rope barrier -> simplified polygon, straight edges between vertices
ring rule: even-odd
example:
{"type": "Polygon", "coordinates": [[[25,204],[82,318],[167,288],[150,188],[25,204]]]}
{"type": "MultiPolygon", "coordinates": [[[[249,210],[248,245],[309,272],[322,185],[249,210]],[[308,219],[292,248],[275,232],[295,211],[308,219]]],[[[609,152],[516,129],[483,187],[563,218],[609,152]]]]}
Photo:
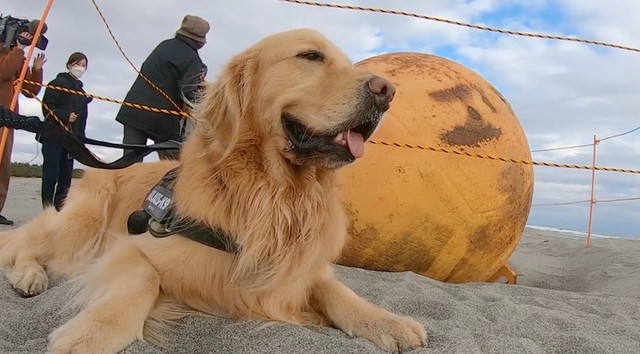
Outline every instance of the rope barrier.
{"type": "Polygon", "coordinates": [[[100,9],[95,0],[91,0],[98,13],[106,27],[111,37],[116,45],[118,49],[125,59],[130,65],[140,76],[144,80],[153,88],[166,98],[176,109],[181,112],[181,116],[189,117],[189,114],[185,113],[168,95],[154,84],[144,75],[140,72],[127,56],[117,40],[114,35],[106,19],[100,9]]]}
{"type": "MultiPolygon", "coordinates": [[[[586,147],[592,147],[595,143],[586,144],[567,146],[554,148],[542,149],[531,150],[532,153],[554,151],[572,149],[586,147]]],[[[599,142],[621,137],[632,133],[640,130],[640,126],[633,129],[622,133],[616,134],[603,138],[596,140],[599,142]]]]}
{"type": "Polygon", "coordinates": [[[593,142],[589,144],[576,145],[553,148],[532,150],[529,152],[533,153],[544,152],[555,151],[572,149],[585,147],[589,147],[593,146],[593,142]]]}
{"type": "Polygon", "coordinates": [[[522,164],[552,167],[577,169],[592,170],[615,172],[620,172],[636,174],[640,174],[640,170],[624,169],[619,168],[599,167],[570,164],[563,164],[543,162],[522,160],[520,159],[507,158],[464,151],[452,150],[440,147],[433,147],[414,144],[387,142],[373,140],[368,143],[389,146],[401,147],[424,150],[428,150],[436,152],[441,152],[480,158],[485,159],[522,164]]]}
{"type": "Polygon", "coordinates": [[[33,97],[49,112],[49,113],[54,120],[67,132],[71,132],[68,126],[58,117],[57,116],[41,99],[36,96],[33,97]]]}
{"type": "Polygon", "coordinates": [[[640,52],[640,48],[626,46],[599,41],[554,35],[546,35],[534,33],[507,30],[485,26],[476,25],[462,22],[430,16],[423,15],[402,11],[393,10],[378,8],[365,7],[350,5],[346,5],[297,0],[277,0],[280,1],[305,5],[333,8],[365,11],[399,15],[418,18],[433,21],[456,25],[480,30],[512,35],[537,38],[577,42],[595,45],[636,52],[640,52]]]}
{"type": "Polygon", "coordinates": [[[626,198],[608,199],[601,200],[597,200],[597,199],[593,202],[600,203],[609,203],[613,202],[630,201],[640,200],[640,197],[630,197],[626,198]]]}
{"type": "Polygon", "coordinates": [[[188,117],[188,113],[177,111],[158,108],[140,104],[123,101],[91,94],[80,91],[75,90],[64,87],[53,85],[43,84],[36,82],[28,80],[22,80],[23,82],[34,85],[40,86],[44,88],[49,88],[67,93],[79,95],[118,104],[149,111],[159,113],[169,114],[188,117]]]}
{"type": "MultiPolygon", "coordinates": [[[[640,174],[640,170],[625,169],[605,167],[598,167],[569,164],[563,164],[523,160],[510,158],[498,157],[495,156],[469,152],[465,151],[453,150],[441,147],[434,147],[415,144],[400,143],[372,140],[368,143],[374,144],[388,146],[426,150],[466,156],[492,160],[530,165],[534,165],[552,167],[590,170],[594,170],[640,174]]],[[[141,109],[162,113],[175,114],[180,114],[180,112],[166,110],[128,102],[113,99],[90,94],[58,86],[43,84],[27,80],[22,80],[24,82],[73,94],[83,95],[84,96],[141,109]]]]}
{"type": "Polygon", "coordinates": [[[530,205],[533,207],[548,206],[559,206],[572,205],[589,203],[592,201],[588,200],[581,200],[579,201],[562,202],[556,203],[546,203],[534,204],[530,205]]]}
{"type": "Polygon", "coordinates": [[[600,142],[615,138],[621,137],[632,133],[637,131],[640,130],[640,127],[637,127],[629,131],[622,133],[609,136],[604,138],[598,139],[600,142]]]}
{"type": "MultiPolygon", "coordinates": [[[[571,205],[591,203],[591,200],[581,200],[579,201],[562,202],[554,203],[548,203],[532,204],[531,207],[550,206],[560,206],[571,205]]],[[[606,199],[599,199],[601,200],[596,199],[592,202],[597,203],[610,203],[614,202],[633,201],[640,200],[640,197],[630,197],[626,198],[606,199]]]]}

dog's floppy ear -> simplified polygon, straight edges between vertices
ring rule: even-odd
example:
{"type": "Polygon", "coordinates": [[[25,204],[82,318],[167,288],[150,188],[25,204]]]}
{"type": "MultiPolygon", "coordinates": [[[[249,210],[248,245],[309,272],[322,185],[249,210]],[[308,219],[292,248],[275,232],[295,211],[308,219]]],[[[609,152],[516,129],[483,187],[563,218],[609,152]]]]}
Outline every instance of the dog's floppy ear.
{"type": "Polygon", "coordinates": [[[227,64],[217,82],[211,83],[200,105],[194,111],[209,146],[214,150],[223,151],[221,158],[227,157],[232,151],[238,140],[240,132],[240,123],[250,111],[253,88],[252,82],[255,63],[254,57],[249,51],[236,56],[227,64]]]}

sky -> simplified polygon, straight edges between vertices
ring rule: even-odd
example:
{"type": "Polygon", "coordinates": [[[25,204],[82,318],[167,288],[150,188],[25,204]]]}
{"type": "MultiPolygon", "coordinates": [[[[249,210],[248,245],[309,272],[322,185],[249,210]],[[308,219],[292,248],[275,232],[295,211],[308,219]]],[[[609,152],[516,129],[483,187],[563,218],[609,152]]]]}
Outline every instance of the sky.
{"type": "MultiPolygon", "coordinates": [[[[463,64],[481,75],[503,94],[514,110],[525,132],[531,150],[536,150],[592,143],[594,134],[601,138],[629,131],[640,126],[640,53],[577,43],[504,35],[409,17],[352,10],[322,8],[270,0],[205,1],[191,0],[96,0],[127,56],[138,68],[150,51],[162,40],[173,36],[185,14],[196,14],[209,21],[212,29],[200,54],[210,70],[206,80],[215,80],[221,67],[231,56],[271,33],[299,27],[316,28],[337,44],[354,62],[386,52],[411,51],[439,55],[463,64]]],[[[451,0],[337,1],[333,3],[393,9],[506,29],[591,39],[640,48],[640,0],[451,0]]],[[[46,51],[45,83],[64,70],[66,60],[73,51],[83,51],[89,58],[89,69],[82,78],[87,92],[122,100],[137,74],[119,52],[90,0],[55,1],[47,19],[49,46],[46,51]]],[[[590,199],[591,171],[536,166],[533,205],[527,224],[582,231],[587,231],[589,203],[563,206],[536,206],[542,204],[586,200],[590,199]]],[[[640,238],[640,200],[622,202],[595,203],[592,232],[596,234],[640,238]]],[[[640,131],[598,143],[596,165],[640,170],[640,131]]],[[[596,172],[595,200],[640,197],[640,175],[609,172],[596,172]]],[[[113,120],[119,105],[94,100],[89,109],[88,137],[121,143],[123,126],[113,120]]],[[[587,165],[592,163],[592,146],[575,149],[532,153],[534,161],[587,165]]],[[[30,133],[17,131],[12,161],[42,163],[40,148],[30,133]]],[[[2,13],[27,18],[40,18],[45,0],[8,0],[3,2],[2,13]]],[[[21,114],[42,116],[38,101],[21,98],[21,114]]],[[[91,147],[94,152],[106,161],[112,161],[121,155],[121,150],[91,147]]],[[[158,159],[154,153],[147,161],[158,159]]]]}

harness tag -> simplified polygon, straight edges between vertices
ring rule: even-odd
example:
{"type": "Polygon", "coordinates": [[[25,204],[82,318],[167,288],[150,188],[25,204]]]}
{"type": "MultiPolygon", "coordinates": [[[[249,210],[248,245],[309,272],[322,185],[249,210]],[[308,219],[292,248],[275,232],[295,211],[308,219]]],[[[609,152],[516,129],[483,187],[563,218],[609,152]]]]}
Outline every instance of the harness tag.
{"type": "Polygon", "coordinates": [[[145,199],[143,205],[144,210],[155,220],[160,223],[164,222],[171,209],[173,202],[173,192],[170,190],[157,184],[149,193],[145,199]]]}

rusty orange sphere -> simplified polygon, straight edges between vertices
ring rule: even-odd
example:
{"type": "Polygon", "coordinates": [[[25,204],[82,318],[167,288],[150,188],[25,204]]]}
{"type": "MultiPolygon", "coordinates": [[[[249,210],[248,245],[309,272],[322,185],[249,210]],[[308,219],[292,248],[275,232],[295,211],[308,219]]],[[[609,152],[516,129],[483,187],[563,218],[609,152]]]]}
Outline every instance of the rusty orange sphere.
{"type": "Polygon", "coordinates": [[[533,170],[531,165],[485,159],[423,149],[380,145],[375,142],[403,143],[530,161],[531,157],[527,139],[515,114],[503,96],[485,79],[465,66],[438,56],[416,53],[392,53],[372,57],[356,64],[388,79],[396,85],[396,95],[382,123],[367,144],[364,157],[339,171],[340,186],[350,224],[348,241],[338,264],[381,271],[413,271],[433,279],[455,283],[489,280],[506,262],[518,244],[529,214],[533,191],[533,170]]]}

